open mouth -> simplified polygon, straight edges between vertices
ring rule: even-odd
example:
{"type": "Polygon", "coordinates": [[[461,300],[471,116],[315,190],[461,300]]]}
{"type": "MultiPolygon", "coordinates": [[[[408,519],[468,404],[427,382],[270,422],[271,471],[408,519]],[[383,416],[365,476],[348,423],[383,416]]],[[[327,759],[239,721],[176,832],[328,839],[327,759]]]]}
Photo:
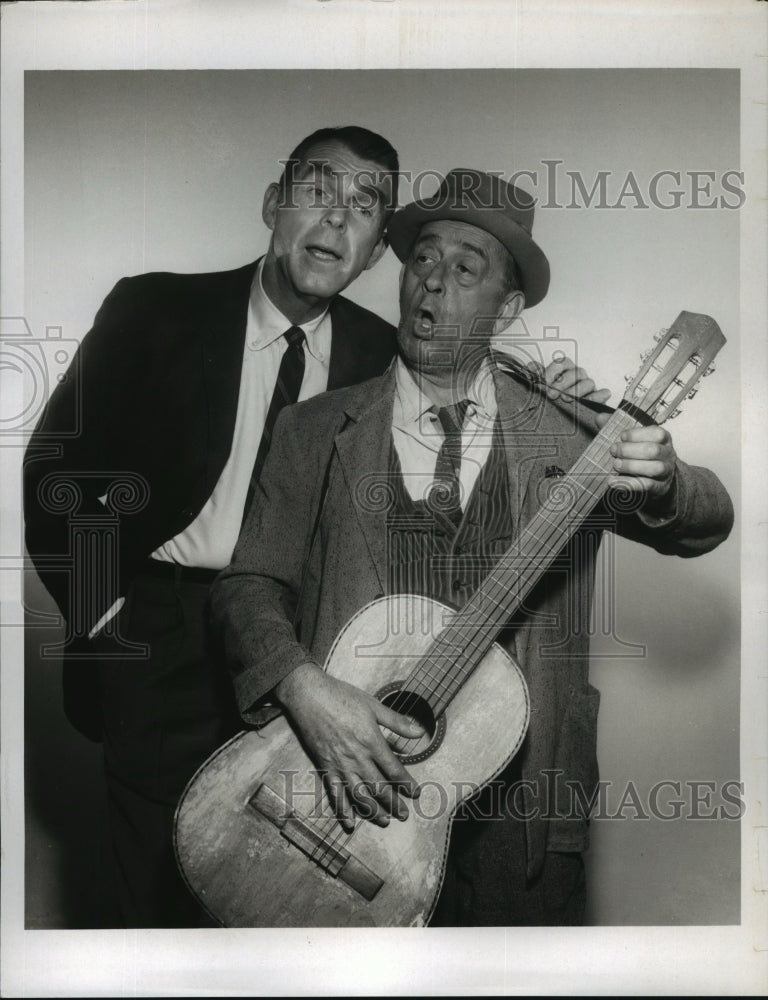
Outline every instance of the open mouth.
{"type": "Polygon", "coordinates": [[[435,317],[431,310],[423,308],[416,309],[414,320],[414,329],[417,335],[422,335],[427,336],[431,335],[435,321],[435,317]]]}
{"type": "Polygon", "coordinates": [[[310,245],[305,248],[307,252],[313,259],[324,262],[337,262],[343,259],[341,255],[331,248],[320,245],[310,245]]]}

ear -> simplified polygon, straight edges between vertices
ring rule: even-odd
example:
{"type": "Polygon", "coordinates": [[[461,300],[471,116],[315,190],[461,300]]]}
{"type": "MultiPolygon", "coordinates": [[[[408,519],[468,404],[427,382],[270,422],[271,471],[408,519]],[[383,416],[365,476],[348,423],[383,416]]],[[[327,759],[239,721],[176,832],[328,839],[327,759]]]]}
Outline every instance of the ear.
{"type": "Polygon", "coordinates": [[[508,295],[503,301],[493,327],[493,336],[498,335],[510,326],[514,320],[518,317],[525,307],[525,298],[524,293],[520,290],[515,290],[508,295]]]}
{"type": "Polygon", "coordinates": [[[382,233],[382,235],[375,245],[367,263],[363,270],[367,270],[373,267],[381,258],[387,249],[388,243],[385,236],[382,233]]]}
{"type": "Polygon", "coordinates": [[[262,207],[262,218],[268,229],[274,230],[277,210],[279,197],[279,187],[277,183],[273,182],[267,188],[264,195],[262,207]]]}

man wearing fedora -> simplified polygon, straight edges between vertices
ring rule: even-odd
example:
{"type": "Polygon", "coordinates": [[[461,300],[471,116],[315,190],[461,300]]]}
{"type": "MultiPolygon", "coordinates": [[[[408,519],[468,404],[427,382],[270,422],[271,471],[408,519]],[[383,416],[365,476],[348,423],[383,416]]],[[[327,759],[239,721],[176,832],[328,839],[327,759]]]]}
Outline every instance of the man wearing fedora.
{"type": "MultiPolygon", "coordinates": [[[[177,873],[171,837],[175,803],[194,771],[240,724],[230,685],[205,627],[209,584],[229,560],[270,443],[272,423],[281,404],[363,381],[386,370],[395,352],[395,328],[340,293],[385,254],[384,228],[394,208],[399,155],[386,138],[359,126],[325,127],[302,139],[289,156],[281,179],[268,185],[261,210],[271,238],[265,256],[236,270],[198,274],[151,273],[120,280],[102,305],[65,380],[55,389],[25,456],[25,516],[27,549],[69,626],[64,673],[64,709],[75,727],[103,745],[120,921],[126,926],[181,926],[198,922],[198,911],[177,873]],[[72,524],[90,527],[88,547],[72,544],[72,524]],[[74,516],[57,499],[69,490],[81,497],[74,516]],[[138,502],[113,510],[115,498],[134,489],[138,502]],[[79,433],[70,434],[73,413],[81,419],[79,433]]],[[[549,366],[545,374],[561,388],[603,399],[583,371],[567,361],[549,366]]]]}
{"type": "MultiPolygon", "coordinates": [[[[321,668],[338,632],[361,607],[387,593],[418,593],[461,608],[538,508],[549,479],[569,469],[607,418],[604,406],[550,398],[495,352],[494,345],[523,309],[544,299],[549,285],[549,262],[532,237],[532,199],[498,177],[472,169],[449,172],[436,195],[397,212],[389,225],[389,242],[402,263],[397,357],[386,373],[359,386],[321,396],[282,412],[254,504],[228,568],[211,591],[214,621],[220,626],[242,716],[257,725],[284,711],[320,772],[343,828],[351,830],[356,813],[382,826],[408,815],[407,799],[418,794],[410,774],[385,740],[381,727],[410,738],[421,734],[419,725],[321,668]]],[[[572,809],[550,796],[552,774],[579,788],[586,803],[597,783],[596,726],[599,695],[588,681],[588,619],[596,551],[595,545],[567,549],[498,638],[520,665],[530,693],[530,726],[522,747],[505,770],[456,816],[441,893],[430,921],[435,925],[577,924],[583,921],[585,896],[582,854],[587,845],[587,808],[572,809]]],[[[613,448],[615,483],[633,494],[633,510],[615,514],[610,528],[665,553],[693,556],[711,550],[728,535],[734,515],[728,495],[713,473],[678,460],[667,430],[653,425],[627,431],[613,448]]]]}

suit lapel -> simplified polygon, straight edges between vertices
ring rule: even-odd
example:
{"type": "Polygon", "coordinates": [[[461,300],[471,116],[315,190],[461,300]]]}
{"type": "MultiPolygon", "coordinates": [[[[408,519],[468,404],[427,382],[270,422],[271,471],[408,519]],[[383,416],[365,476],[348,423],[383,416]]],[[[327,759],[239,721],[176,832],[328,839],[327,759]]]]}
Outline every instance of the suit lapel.
{"type": "Polygon", "coordinates": [[[386,517],[390,492],[388,480],[394,386],[394,366],[375,382],[369,382],[361,393],[354,397],[346,409],[347,423],[336,436],[335,444],[350,500],[364,537],[383,592],[387,589],[386,517]]]}
{"type": "Polygon", "coordinates": [[[208,410],[208,484],[211,490],[217,481],[230,453],[237,411],[244,345],[251,286],[258,262],[254,262],[242,268],[215,276],[219,283],[210,289],[200,320],[204,328],[203,359],[208,410]]]}
{"type": "Polygon", "coordinates": [[[330,308],[330,313],[332,328],[332,340],[327,389],[332,390],[354,384],[360,380],[357,376],[356,361],[360,348],[355,343],[355,332],[348,323],[343,300],[337,298],[332,301],[330,308]]]}

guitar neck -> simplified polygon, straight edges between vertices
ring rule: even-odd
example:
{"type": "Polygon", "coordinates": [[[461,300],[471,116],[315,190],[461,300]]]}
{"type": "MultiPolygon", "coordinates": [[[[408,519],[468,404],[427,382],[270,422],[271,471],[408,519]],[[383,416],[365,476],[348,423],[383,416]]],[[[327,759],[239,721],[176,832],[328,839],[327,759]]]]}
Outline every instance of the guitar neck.
{"type": "Polygon", "coordinates": [[[407,686],[428,701],[437,716],[442,712],[489,649],[503,626],[518,612],[533,589],[608,490],[608,477],[614,461],[609,449],[623,431],[638,425],[638,421],[624,410],[618,409],[565,476],[554,481],[548,498],[477,590],[439,635],[415,670],[407,686]]]}

